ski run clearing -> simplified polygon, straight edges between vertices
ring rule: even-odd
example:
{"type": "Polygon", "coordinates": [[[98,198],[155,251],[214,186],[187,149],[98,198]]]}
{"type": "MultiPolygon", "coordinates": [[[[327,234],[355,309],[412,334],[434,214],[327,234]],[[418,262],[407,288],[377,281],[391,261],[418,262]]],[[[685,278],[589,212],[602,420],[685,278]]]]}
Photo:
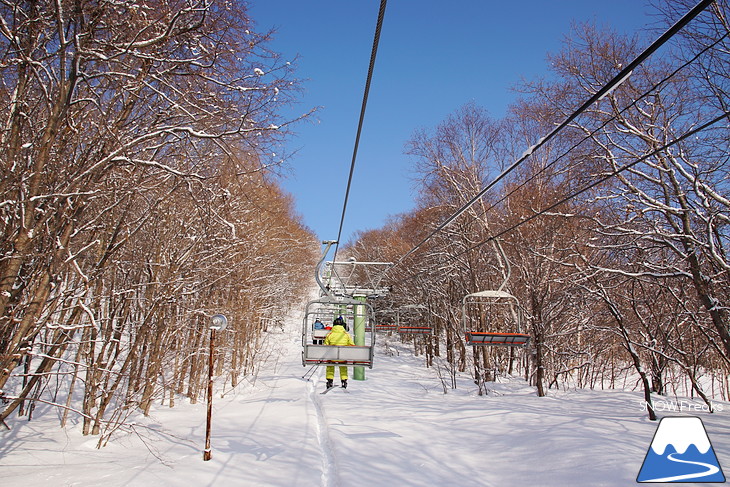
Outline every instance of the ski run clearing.
{"type": "MultiPolygon", "coordinates": [[[[365,369],[366,381],[350,380],[347,391],[337,388],[324,395],[324,367],[318,368],[311,381],[302,380],[300,318],[292,317],[283,329],[272,330],[267,340],[266,361],[255,379],[243,382],[234,390],[221,381],[217,382],[213,401],[212,460],[203,462],[206,419],[206,401],[190,404],[180,397],[174,409],[158,403],[149,417],[138,416],[133,426],[120,433],[104,448],[96,449],[97,437],[82,437],[78,424],[63,430],[58,427],[58,412],[39,405],[31,422],[13,417],[9,422],[13,429],[0,434],[0,469],[3,485],[92,486],[311,486],[334,487],[407,486],[636,486],[636,478],[659,422],[648,421],[639,391],[595,390],[549,390],[549,397],[539,398],[525,382],[516,378],[489,384],[489,394],[481,397],[467,373],[460,376],[458,388],[445,394],[438,367],[425,368],[423,357],[414,357],[411,346],[401,343],[397,336],[379,336],[373,370],[365,369]]],[[[684,415],[701,417],[721,466],[730,468],[730,404],[719,402],[716,414],[705,412],[700,402],[691,399],[657,397],[660,417],[684,415]]]]}

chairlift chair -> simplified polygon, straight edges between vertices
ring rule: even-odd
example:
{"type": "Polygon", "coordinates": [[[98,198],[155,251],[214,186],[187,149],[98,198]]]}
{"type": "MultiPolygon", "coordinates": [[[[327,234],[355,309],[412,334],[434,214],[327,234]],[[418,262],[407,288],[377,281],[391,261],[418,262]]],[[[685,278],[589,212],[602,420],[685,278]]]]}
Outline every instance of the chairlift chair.
{"type": "Polygon", "coordinates": [[[462,301],[462,327],[465,333],[467,345],[476,346],[499,346],[524,347],[528,345],[530,339],[530,335],[522,333],[522,311],[516,297],[504,291],[498,290],[487,290],[466,295],[462,301]],[[500,323],[497,327],[498,331],[487,331],[478,325],[481,317],[475,318],[468,308],[480,307],[480,311],[485,311],[489,320],[489,326],[495,326],[495,321],[500,323]]]}
{"type": "Polygon", "coordinates": [[[331,325],[335,318],[342,316],[349,327],[352,334],[356,316],[364,325],[366,331],[370,326],[373,314],[372,306],[366,302],[349,298],[327,296],[308,302],[303,320],[302,337],[303,350],[302,355],[302,366],[334,365],[339,366],[366,366],[372,369],[375,341],[375,333],[365,331],[365,345],[345,346],[339,346],[315,344],[313,340],[322,340],[330,330],[314,330],[314,323],[318,318],[326,325],[331,325]]]}

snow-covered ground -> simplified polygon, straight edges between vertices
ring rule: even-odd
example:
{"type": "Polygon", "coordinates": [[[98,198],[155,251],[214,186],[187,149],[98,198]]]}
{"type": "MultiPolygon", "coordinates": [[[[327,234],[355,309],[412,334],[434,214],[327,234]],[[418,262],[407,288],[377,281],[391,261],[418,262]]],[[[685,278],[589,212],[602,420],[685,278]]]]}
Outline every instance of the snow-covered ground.
{"type": "MultiPolygon", "coordinates": [[[[414,357],[411,349],[394,337],[380,338],[374,369],[366,369],[366,381],[350,381],[349,390],[336,389],[323,396],[324,368],[319,368],[312,381],[302,380],[300,322],[294,318],[285,329],[272,332],[274,352],[253,383],[247,381],[234,390],[217,383],[212,422],[212,461],[203,461],[206,408],[204,401],[193,405],[179,399],[175,408],[157,405],[150,418],[138,417],[135,432],[118,437],[103,449],[96,449],[97,438],[82,436],[77,426],[62,431],[54,414],[39,415],[30,423],[12,420],[13,430],[0,433],[0,485],[95,486],[324,486],[328,487],[403,486],[636,486],[636,478],[658,424],[647,419],[638,392],[612,391],[550,391],[550,397],[536,398],[534,390],[518,379],[490,385],[490,395],[480,397],[467,376],[460,378],[459,388],[445,394],[436,370],[423,367],[423,357],[414,357]],[[395,355],[385,354],[386,341],[395,355]]],[[[662,415],[696,415],[702,419],[721,466],[730,467],[730,405],[721,402],[722,411],[711,414],[702,411],[666,412],[662,415]]],[[[672,409],[678,399],[662,397],[661,408],[672,409]]]]}

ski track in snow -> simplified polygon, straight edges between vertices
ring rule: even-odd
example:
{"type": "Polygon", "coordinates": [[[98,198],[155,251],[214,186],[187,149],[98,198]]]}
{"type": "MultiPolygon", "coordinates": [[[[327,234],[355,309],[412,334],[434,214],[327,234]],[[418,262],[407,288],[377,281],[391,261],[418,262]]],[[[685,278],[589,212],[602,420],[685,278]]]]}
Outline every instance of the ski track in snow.
{"type": "MultiPolygon", "coordinates": [[[[316,421],[316,430],[317,440],[320,447],[322,459],[322,487],[338,487],[337,477],[336,460],[333,454],[332,444],[328,433],[326,416],[316,390],[317,379],[307,383],[310,400],[314,406],[316,421]]],[[[318,378],[321,373],[315,373],[314,376],[318,378]]]]}
{"type": "MultiPolygon", "coordinates": [[[[325,413],[317,387],[322,375],[323,367],[317,367],[317,371],[307,379],[306,385],[309,399],[315,410],[315,427],[317,442],[319,446],[322,462],[321,487],[339,487],[339,480],[337,472],[337,463],[332,444],[329,435],[327,418],[325,413]]],[[[295,323],[301,322],[303,318],[303,310],[300,314],[296,315],[295,323]]],[[[313,294],[310,298],[315,299],[317,294],[313,294]]]]}

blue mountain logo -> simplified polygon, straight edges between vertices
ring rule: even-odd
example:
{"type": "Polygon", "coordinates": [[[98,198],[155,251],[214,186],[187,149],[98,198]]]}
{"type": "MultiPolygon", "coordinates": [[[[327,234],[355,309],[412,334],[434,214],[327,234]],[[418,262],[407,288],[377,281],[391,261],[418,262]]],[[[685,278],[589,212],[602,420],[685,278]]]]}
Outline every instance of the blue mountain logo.
{"type": "Polygon", "coordinates": [[[637,478],[637,482],[645,483],[674,482],[688,482],[721,483],[726,481],[701,419],[697,417],[666,417],[660,421],[637,478]]]}

